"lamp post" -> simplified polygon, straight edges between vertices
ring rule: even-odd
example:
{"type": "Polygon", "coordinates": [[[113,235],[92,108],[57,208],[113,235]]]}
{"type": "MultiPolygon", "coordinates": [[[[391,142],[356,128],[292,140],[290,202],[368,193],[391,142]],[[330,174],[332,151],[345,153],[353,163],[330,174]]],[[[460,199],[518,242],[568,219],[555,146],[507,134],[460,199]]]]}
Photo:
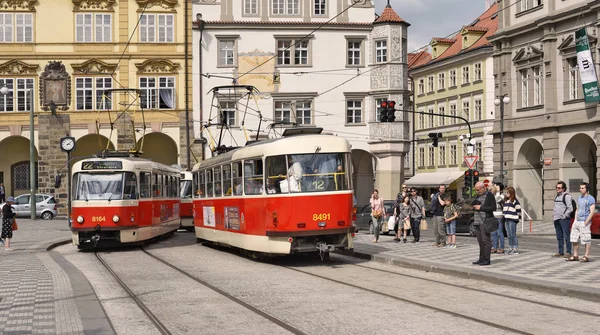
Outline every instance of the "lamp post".
{"type": "Polygon", "coordinates": [[[500,181],[505,187],[504,176],[504,136],[503,132],[504,112],[504,105],[510,104],[510,99],[505,93],[504,95],[497,97],[494,101],[495,106],[500,106],[500,181]]]}
{"type": "MultiPolygon", "coordinates": [[[[203,136],[202,133],[203,107],[203,74],[202,53],[202,49],[203,31],[205,26],[205,22],[202,18],[202,14],[197,12],[196,17],[196,21],[200,34],[198,51],[200,52],[198,57],[199,61],[199,105],[200,109],[199,114],[199,119],[201,123],[200,130],[200,138],[202,141],[202,161],[205,157],[205,149],[208,142],[203,136]]],[[[196,140],[193,142],[196,144],[196,140]]]]}
{"type": "MultiPolygon", "coordinates": [[[[30,203],[31,219],[36,221],[36,185],[37,183],[35,169],[35,156],[34,123],[34,110],[35,102],[33,97],[31,101],[30,120],[30,203]]],[[[10,90],[5,86],[0,88],[0,92],[2,95],[6,95],[10,93],[10,90]]],[[[33,93],[33,89],[26,89],[26,97],[29,93],[29,92],[33,93]]],[[[16,102],[16,99],[12,100],[16,102]]]]}

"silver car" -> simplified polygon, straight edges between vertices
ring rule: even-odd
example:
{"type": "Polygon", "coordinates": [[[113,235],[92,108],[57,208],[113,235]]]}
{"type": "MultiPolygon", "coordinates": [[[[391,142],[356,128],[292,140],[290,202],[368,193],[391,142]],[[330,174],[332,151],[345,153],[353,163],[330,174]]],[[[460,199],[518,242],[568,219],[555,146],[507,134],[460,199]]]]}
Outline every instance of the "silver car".
{"type": "MultiPolygon", "coordinates": [[[[43,194],[36,194],[36,215],[41,218],[45,220],[50,220],[57,215],[57,207],[55,199],[53,195],[43,194]]],[[[25,194],[15,197],[15,201],[12,206],[14,211],[18,217],[29,217],[31,212],[30,209],[30,194],[25,194]]],[[[0,210],[6,204],[4,203],[0,205],[0,210]]]]}

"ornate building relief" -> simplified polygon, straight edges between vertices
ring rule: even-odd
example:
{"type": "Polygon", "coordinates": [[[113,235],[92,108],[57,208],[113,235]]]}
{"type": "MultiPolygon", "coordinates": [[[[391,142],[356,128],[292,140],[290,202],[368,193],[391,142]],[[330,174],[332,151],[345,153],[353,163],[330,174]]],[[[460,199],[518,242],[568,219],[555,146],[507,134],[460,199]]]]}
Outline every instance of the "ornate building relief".
{"type": "Polygon", "coordinates": [[[99,11],[113,11],[114,9],[115,0],[72,0],[74,5],[73,11],[86,11],[90,10],[99,11]]]}
{"type": "Polygon", "coordinates": [[[391,58],[388,60],[394,62],[398,61],[402,61],[402,31],[400,27],[396,27],[391,30],[390,44],[388,48],[390,49],[391,58]]]}
{"type": "Polygon", "coordinates": [[[36,75],[37,69],[40,67],[36,64],[31,65],[15,59],[13,59],[0,65],[0,75],[36,75]]]}
{"type": "Polygon", "coordinates": [[[35,11],[35,4],[38,0],[0,0],[0,10],[14,10],[31,11],[35,11]]]}
{"type": "Polygon", "coordinates": [[[382,66],[375,68],[371,73],[371,89],[387,89],[388,87],[388,66],[382,66]]]}
{"type": "Polygon", "coordinates": [[[83,63],[76,64],[72,64],[71,66],[75,74],[111,74],[115,71],[117,64],[109,64],[104,62],[97,59],[91,59],[83,63]]]}
{"type": "Polygon", "coordinates": [[[406,88],[405,77],[404,65],[391,65],[390,68],[390,72],[391,80],[390,87],[396,89],[402,89],[406,88]]]}
{"type": "Polygon", "coordinates": [[[146,10],[153,9],[153,7],[158,7],[163,10],[174,11],[176,11],[174,7],[178,4],[178,0],[136,0],[139,6],[139,10],[144,10],[142,9],[146,8],[146,10]]]}
{"type": "Polygon", "coordinates": [[[40,98],[42,102],[42,109],[46,111],[50,110],[50,103],[52,102],[56,105],[57,109],[65,111],[69,109],[71,94],[71,81],[70,76],[66,71],[65,65],[60,61],[50,61],[45,67],[44,71],[40,76],[39,86],[40,98]]]}
{"type": "Polygon", "coordinates": [[[174,63],[168,60],[164,59],[149,59],[142,63],[137,63],[135,64],[138,69],[137,74],[154,74],[159,73],[176,74],[178,73],[177,69],[180,67],[179,63],[174,63]]]}

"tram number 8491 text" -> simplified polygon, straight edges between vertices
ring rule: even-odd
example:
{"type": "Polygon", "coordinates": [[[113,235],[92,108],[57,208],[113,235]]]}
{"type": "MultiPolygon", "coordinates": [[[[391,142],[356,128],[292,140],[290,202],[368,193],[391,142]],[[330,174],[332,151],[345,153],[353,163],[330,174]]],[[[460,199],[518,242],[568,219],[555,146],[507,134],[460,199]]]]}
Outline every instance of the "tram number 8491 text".
{"type": "Polygon", "coordinates": [[[331,220],[331,214],[329,213],[322,213],[320,214],[313,214],[313,221],[318,221],[331,220]]]}

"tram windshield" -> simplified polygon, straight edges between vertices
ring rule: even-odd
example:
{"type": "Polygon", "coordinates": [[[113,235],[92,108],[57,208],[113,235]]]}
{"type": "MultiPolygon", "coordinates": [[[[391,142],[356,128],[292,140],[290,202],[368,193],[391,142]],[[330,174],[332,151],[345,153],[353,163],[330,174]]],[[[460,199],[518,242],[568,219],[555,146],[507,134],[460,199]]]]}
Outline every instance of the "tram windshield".
{"type": "Polygon", "coordinates": [[[190,180],[181,180],[180,183],[180,198],[184,199],[188,198],[192,198],[192,181],[190,180]]]}
{"type": "Polygon", "coordinates": [[[348,171],[349,154],[345,153],[324,153],[322,154],[310,154],[284,155],[267,157],[266,161],[267,169],[267,194],[275,194],[280,193],[342,191],[351,189],[350,177],[348,171]]]}
{"type": "Polygon", "coordinates": [[[121,172],[119,173],[78,173],[73,176],[73,194],[74,200],[84,200],[88,201],[97,200],[109,200],[138,199],[137,186],[137,182],[135,174],[128,172],[121,172]]]}

